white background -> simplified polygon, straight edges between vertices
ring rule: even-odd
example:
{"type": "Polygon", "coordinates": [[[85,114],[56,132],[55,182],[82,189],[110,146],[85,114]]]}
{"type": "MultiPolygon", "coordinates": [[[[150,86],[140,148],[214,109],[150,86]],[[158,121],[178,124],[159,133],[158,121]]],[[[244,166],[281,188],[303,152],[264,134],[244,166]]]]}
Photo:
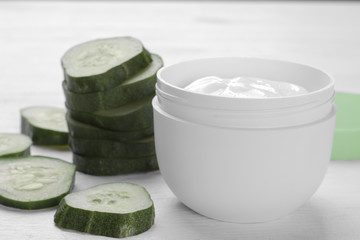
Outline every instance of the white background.
{"type": "MultiPolygon", "coordinates": [[[[253,2],[163,2],[47,2],[0,2],[0,132],[20,132],[19,108],[33,105],[43,105],[64,106],[64,99],[61,88],[62,74],[60,63],[61,56],[68,48],[78,43],[97,38],[129,35],[139,38],[149,50],[162,56],[166,65],[193,58],[221,56],[258,56],[289,60],[316,66],[328,71],[336,78],[336,90],[360,93],[360,2],[350,2],[253,2]]],[[[325,180],[311,200],[297,211],[279,220],[262,224],[234,224],[215,221],[196,214],[180,203],[167,187],[158,172],[109,177],[96,177],[77,173],[75,191],[101,183],[119,181],[128,181],[144,185],[152,195],[156,209],[155,225],[147,232],[129,239],[271,239],[360,239],[360,160],[348,161],[332,161],[325,180]]],[[[53,223],[54,209],[31,211],[23,211],[0,206],[0,239],[109,239],[58,229],[53,223]]],[[[71,161],[71,152],[32,147],[33,154],[47,155],[71,161]]]]}

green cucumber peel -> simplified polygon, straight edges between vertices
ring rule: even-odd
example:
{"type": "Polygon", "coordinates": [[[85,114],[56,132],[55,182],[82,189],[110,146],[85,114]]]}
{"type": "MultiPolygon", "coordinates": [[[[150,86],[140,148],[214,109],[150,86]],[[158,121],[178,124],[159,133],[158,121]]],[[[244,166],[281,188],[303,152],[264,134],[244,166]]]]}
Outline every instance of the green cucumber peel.
{"type": "Polygon", "coordinates": [[[153,126],[146,128],[138,130],[132,131],[113,131],[101,128],[95,127],[91,125],[80,122],[70,117],[69,113],[67,113],[66,118],[68,126],[70,136],[76,138],[95,139],[99,139],[117,141],[129,141],[148,137],[153,136],[154,132],[153,126]]]}
{"type": "Polygon", "coordinates": [[[116,158],[117,157],[140,157],[147,156],[155,154],[155,146],[154,137],[152,136],[148,138],[124,142],[98,139],[84,139],[69,137],[69,145],[71,149],[74,153],[87,156],[116,158]]]}
{"type": "Polygon", "coordinates": [[[78,121],[95,126],[101,128],[109,130],[120,131],[131,131],[138,130],[146,128],[153,126],[153,110],[151,101],[155,95],[154,93],[138,101],[130,103],[114,109],[108,110],[98,111],[94,113],[90,113],[79,111],[75,111],[67,106],[70,117],[78,121]]]}
{"type": "Polygon", "coordinates": [[[159,168],[157,160],[156,155],[134,158],[117,158],[99,157],[95,157],[83,156],[73,153],[73,163],[77,166],[77,170],[86,174],[101,176],[106,176],[126,174],[132,173],[143,172],[148,172],[158,170],[159,168]]]}

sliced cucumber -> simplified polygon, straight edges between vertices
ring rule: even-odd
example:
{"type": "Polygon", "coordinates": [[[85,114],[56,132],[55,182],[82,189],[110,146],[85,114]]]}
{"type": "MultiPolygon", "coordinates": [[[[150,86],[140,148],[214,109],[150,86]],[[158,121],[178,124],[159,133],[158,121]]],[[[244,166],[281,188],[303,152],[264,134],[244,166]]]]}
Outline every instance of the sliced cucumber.
{"type": "Polygon", "coordinates": [[[68,114],[66,114],[66,118],[69,130],[69,135],[75,138],[94,139],[99,139],[117,141],[128,141],[135,140],[148,137],[153,136],[154,132],[153,126],[147,128],[134,131],[112,131],[100,128],[95,127],[91,125],[80,122],[70,117],[68,112],[68,114]]]}
{"type": "Polygon", "coordinates": [[[139,157],[151,155],[155,154],[155,148],[154,137],[150,137],[143,139],[125,142],[121,142],[108,140],[94,139],[82,139],[76,138],[69,136],[69,145],[71,149],[74,153],[86,156],[101,157],[108,157],[112,158],[123,157],[139,157]]]}
{"type": "Polygon", "coordinates": [[[90,113],[78,111],[74,111],[67,106],[70,114],[70,117],[78,121],[96,126],[102,128],[110,130],[119,131],[129,131],[138,130],[146,128],[153,126],[153,115],[151,101],[155,94],[152,94],[144,98],[139,101],[127,104],[121,107],[109,110],[98,111],[94,113],[90,113]]]}
{"type": "Polygon", "coordinates": [[[61,60],[62,66],[64,70],[64,74],[68,89],[73,92],[84,93],[102,91],[118,85],[147,66],[152,60],[150,53],[145,49],[140,41],[131,37],[118,37],[114,38],[100,39],[87,42],[74,46],[65,53],[61,60]]]}
{"type": "Polygon", "coordinates": [[[55,214],[54,219],[56,225],[62,228],[70,229],[91,234],[118,238],[136,235],[145,232],[153,225],[155,216],[154,205],[149,194],[144,187],[129,183],[110,183],[96,186],[82,191],[72,193],[66,196],[61,202],[55,214]]]}
{"type": "Polygon", "coordinates": [[[0,134],[0,158],[7,157],[17,157],[26,156],[30,155],[30,148],[32,144],[32,143],[31,139],[27,136],[22,134],[0,134]]]}
{"type": "Polygon", "coordinates": [[[142,157],[136,158],[116,158],[98,157],[94,157],[82,156],[77,154],[73,154],[73,163],[77,166],[77,170],[84,173],[92,175],[104,176],[109,175],[115,175],[132,173],[139,172],[145,172],[157,170],[159,169],[157,161],[156,155],[142,157]]]}
{"type": "Polygon", "coordinates": [[[63,83],[63,88],[67,103],[69,107],[74,110],[88,112],[93,112],[101,110],[106,110],[116,108],[128,103],[142,99],[155,91],[156,73],[163,64],[161,58],[156,55],[152,55],[153,61],[150,65],[138,73],[121,84],[105,91],[82,94],[76,93],[68,90],[65,80],[63,83]]]}
{"type": "Polygon", "coordinates": [[[59,108],[46,106],[36,106],[32,107],[21,109],[21,132],[31,138],[34,144],[39,145],[67,145],[68,141],[68,130],[65,117],[66,111],[67,110],[59,108]]]}
{"type": "Polygon", "coordinates": [[[77,138],[92,139],[99,139],[117,141],[128,141],[140,139],[148,137],[153,136],[154,132],[153,126],[146,128],[138,130],[132,131],[114,131],[108,130],[101,128],[95,127],[91,125],[80,122],[70,117],[69,112],[66,116],[70,136],[77,138]]]}
{"type": "Polygon", "coordinates": [[[60,201],[71,189],[73,185],[75,172],[75,165],[72,164],[59,159],[37,156],[27,156],[29,157],[11,158],[5,158],[0,160],[0,203],[12,207],[24,209],[37,209],[51,207],[57,205],[60,201]]]}

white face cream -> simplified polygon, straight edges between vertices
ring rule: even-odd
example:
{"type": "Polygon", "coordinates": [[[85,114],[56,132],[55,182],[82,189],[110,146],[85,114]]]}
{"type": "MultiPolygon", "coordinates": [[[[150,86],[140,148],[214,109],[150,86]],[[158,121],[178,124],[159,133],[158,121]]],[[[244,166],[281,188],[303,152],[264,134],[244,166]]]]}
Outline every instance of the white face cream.
{"type": "Polygon", "coordinates": [[[251,77],[221,78],[216,76],[209,76],[194,81],[185,87],[185,89],[194,92],[211,95],[223,96],[228,97],[251,98],[266,98],[277,97],[290,96],[301,95],[309,92],[301,86],[292,83],[268,80],[266,79],[251,77]]]}

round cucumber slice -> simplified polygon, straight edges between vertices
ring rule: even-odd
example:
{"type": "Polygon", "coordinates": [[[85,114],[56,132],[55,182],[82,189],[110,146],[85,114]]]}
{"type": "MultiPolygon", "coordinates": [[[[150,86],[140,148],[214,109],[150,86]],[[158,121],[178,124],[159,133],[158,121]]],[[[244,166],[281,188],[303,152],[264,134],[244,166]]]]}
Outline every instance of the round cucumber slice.
{"type": "Polygon", "coordinates": [[[56,146],[68,144],[68,130],[65,117],[66,111],[65,109],[53,107],[45,106],[36,106],[32,107],[21,109],[21,132],[26,135],[30,137],[35,145],[56,145],[56,146]]]}
{"type": "Polygon", "coordinates": [[[31,139],[27,136],[22,134],[0,134],[0,158],[9,157],[19,157],[26,156],[30,155],[30,148],[32,144],[32,143],[31,139]]]}
{"type": "Polygon", "coordinates": [[[69,136],[69,145],[71,149],[74,153],[86,156],[101,157],[108,157],[112,158],[123,157],[139,157],[153,155],[155,154],[155,149],[154,136],[143,139],[131,141],[123,142],[113,141],[109,140],[93,139],[82,139],[76,138],[69,136]]]}
{"type": "Polygon", "coordinates": [[[140,100],[155,91],[155,84],[157,79],[156,74],[158,70],[162,67],[163,63],[161,59],[158,55],[152,55],[153,61],[147,67],[140,71],[138,73],[121,84],[109,89],[108,90],[83,94],[76,93],[68,90],[65,80],[62,85],[68,107],[76,111],[93,112],[101,110],[107,110],[119,107],[128,103],[140,100]]]}
{"type": "Polygon", "coordinates": [[[67,106],[70,117],[76,120],[84,123],[89,124],[102,128],[110,130],[119,131],[129,131],[138,130],[146,128],[153,126],[153,114],[151,101],[155,95],[152,92],[152,94],[138,101],[127,104],[115,109],[99,111],[92,113],[83,112],[79,111],[75,111],[67,106]]]}
{"type": "Polygon", "coordinates": [[[147,128],[134,131],[112,131],[100,128],[87,124],[77,121],[69,116],[69,113],[66,113],[66,118],[69,130],[69,135],[75,138],[92,139],[99,139],[117,141],[128,141],[135,140],[148,137],[153,136],[154,132],[153,126],[147,128]]]}
{"type": "Polygon", "coordinates": [[[152,60],[150,53],[145,49],[140,41],[131,37],[117,37],[113,38],[101,39],[86,42],[75,46],[69,49],[64,55],[61,60],[62,65],[67,86],[70,91],[81,93],[86,93],[106,90],[118,85],[147,66],[152,60]]]}
{"type": "Polygon", "coordinates": [[[13,158],[5,158],[0,160],[0,204],[12,207],[24,209],[38,209],[56,206],[65,195],[70,192],[73,185],[75,173],[75,165],[72,164],[59,159],[39,156],[27,156],[29,157],[13,158]]]}
{"type": "Polygon", "coordinates": [[[61,202],[55,214],[54,219],[55,224],[59,227],[89,233],[89,234],[120,238],[140,234],[150,229],[154,222],[155,214],[153,202],[149,194],[144,187],[135,184],[127,183],[110,183],[97,186],[67,195],[61,202]]]}
{"type": "Polygon", "coordinates": [[[92,175],[102,176],[113,175],[125,174],[139,172],[145,172],[154,171],[159,169],[157,160],[156,155],[142,157],[136,158],[116,158],[98,157],[94,157],[82,156],[77,154],[73,154],[73,163],[77,166],[77,170],[84,173],[92,175]]]}

